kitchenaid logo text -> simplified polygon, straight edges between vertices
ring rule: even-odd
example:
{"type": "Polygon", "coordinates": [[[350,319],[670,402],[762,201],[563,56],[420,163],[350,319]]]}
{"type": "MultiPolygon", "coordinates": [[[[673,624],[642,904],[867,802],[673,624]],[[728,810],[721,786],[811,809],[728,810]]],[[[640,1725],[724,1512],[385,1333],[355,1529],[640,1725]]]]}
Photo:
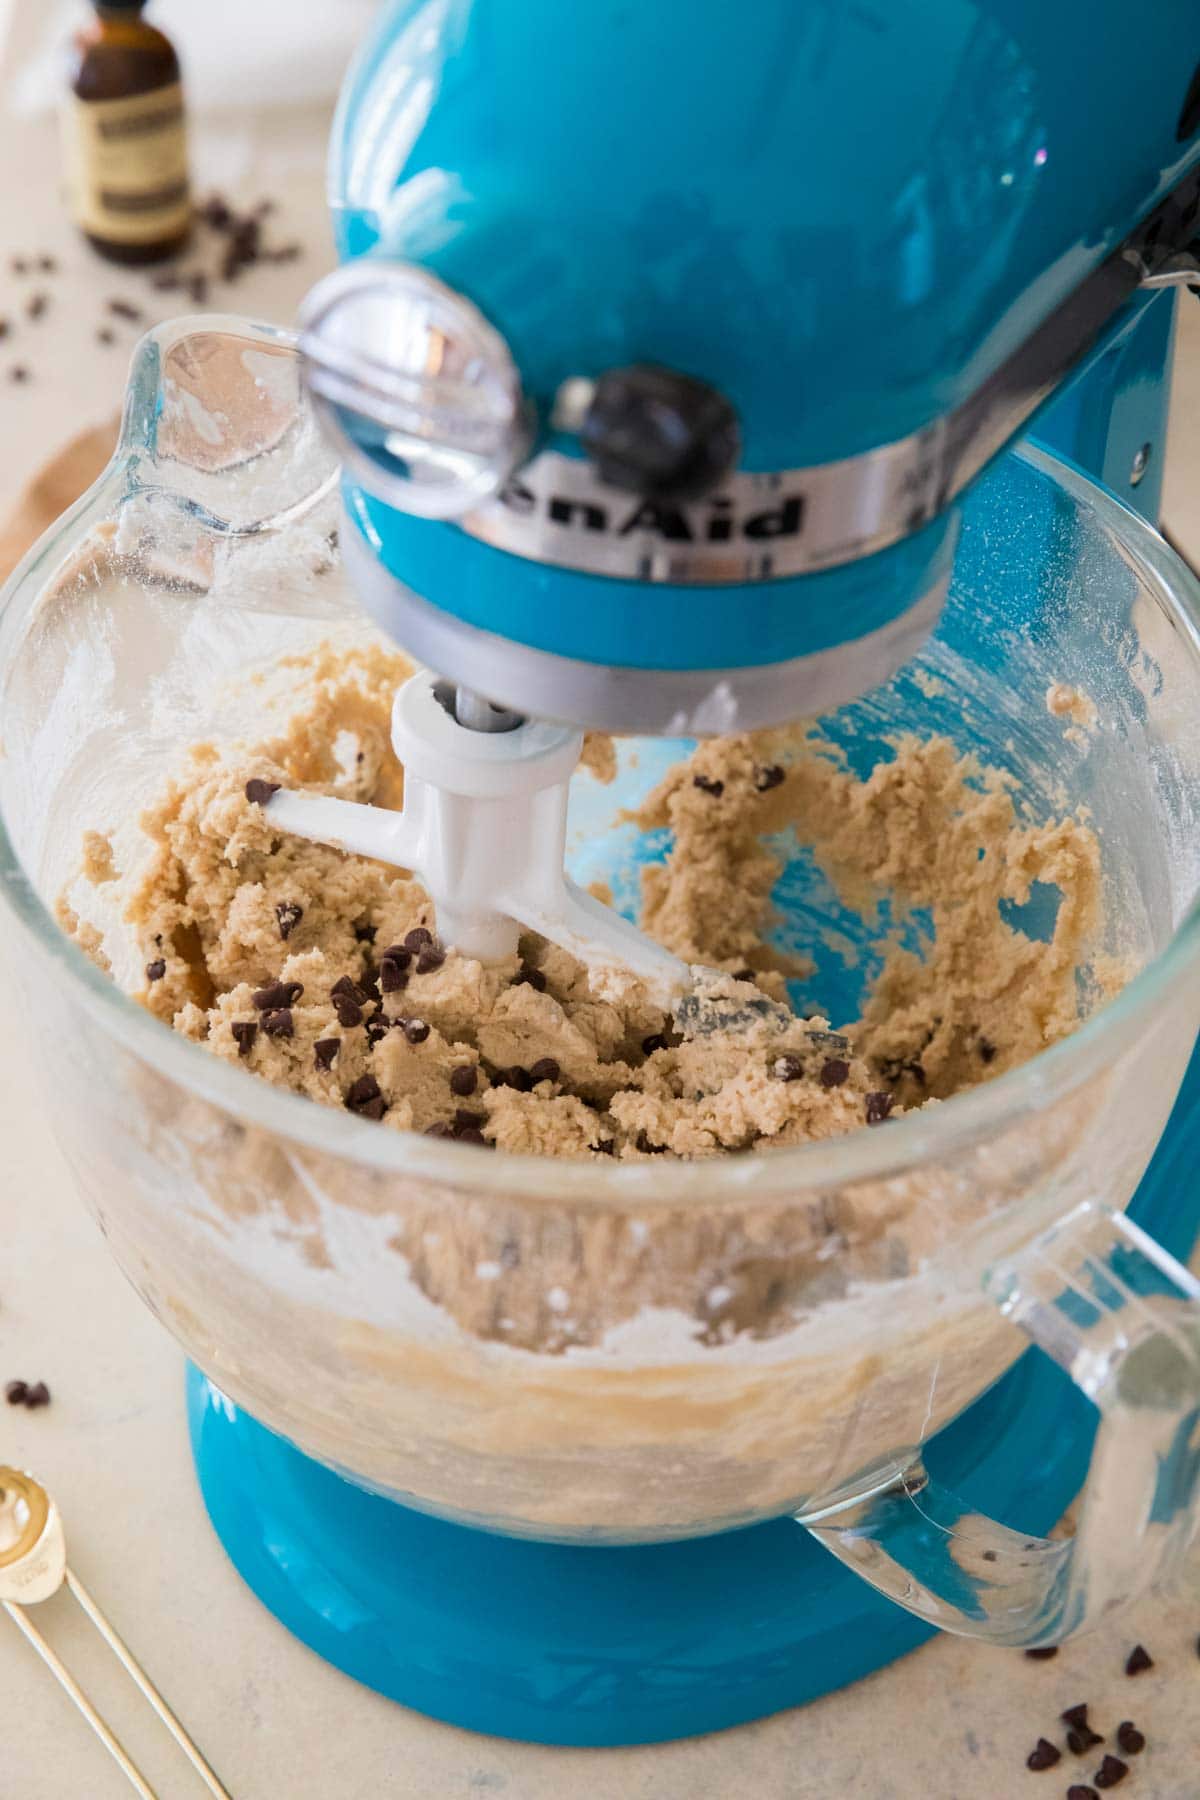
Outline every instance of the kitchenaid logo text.
{"type": "Polygon", "coordinates": [[[594,536],[621,539],[644,534],[668,543],[722,544],[745,540],[757,542],[797,537],[804,520],[804,495],[795,493],[778,495],[770,504],[751,511],[722,495],[689,505],[646,499],[630,501],[620,498],[586,498],[551,492],[541,494],[514,478],[497,497],[510,514],[594,536]]]}

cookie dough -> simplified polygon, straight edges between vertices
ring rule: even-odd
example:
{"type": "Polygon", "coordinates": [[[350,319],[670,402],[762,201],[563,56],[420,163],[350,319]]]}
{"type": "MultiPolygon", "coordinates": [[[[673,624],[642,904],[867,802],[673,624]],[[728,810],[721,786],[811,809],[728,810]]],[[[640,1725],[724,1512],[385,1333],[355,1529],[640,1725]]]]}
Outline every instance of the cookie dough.
{"type": "MultiPolygon", "coordinates": [[[[306,696],[283,730],[247,747],[199,743],[142,822],[154,849],[126,908],[144,970],[143,1004],[175,1029],[257,1076],[394,1128],[450,1136],[479,1147],[568,1157],[697,1157],[815,1140],[886,1120],[1010,1068],[1070,1031],[1079,1020],[1081,983],[1100,924],[1099,848],[1087,821],[1067,816],[1035,826],[1020,820],[1007,782],[943,740],[901,739],[863,781],[833,747],[794,731],[709,740],[672,771],[636,816],[640,827],[671,832],[668,859],[644,870],[643,927],[685,959],[725,970],[730,997],[785,996],[785,981],[804,967],[770,948],[771,892],[780,870],[777,833],[796,832],[847,903],[869,917],[886,896],[893,919],[919,914],[929,921],[920,948],[892,941],[861,1020],[836,1031],[817,1014],[689,1039],[635,988],[617,998],[592,992],[586,971],[560,948],[530,936],[507,964],[486,967],[439,944],[430,900],[416,880],[385,865],[277,833],[260,802],[273,782],[392,807],[401,803],[404,777],[389,748],[390,699],[410,667],[398,653],[322,648],[302,669],[306,696]],[[1005,911],[1025,906],[1038,888],[1057,894],[1052,929],[1030,936],[1005,911]]],[[[104,833],[88,833],[82,873],[95,885],[118,878],[104,833]]],[[[616,763],[611,742],[590,738],[584,760],[597,779],[611,779],[616,763]]],[[[72,905],[62,907],[66,928],[94,934],[72,905]]]]}

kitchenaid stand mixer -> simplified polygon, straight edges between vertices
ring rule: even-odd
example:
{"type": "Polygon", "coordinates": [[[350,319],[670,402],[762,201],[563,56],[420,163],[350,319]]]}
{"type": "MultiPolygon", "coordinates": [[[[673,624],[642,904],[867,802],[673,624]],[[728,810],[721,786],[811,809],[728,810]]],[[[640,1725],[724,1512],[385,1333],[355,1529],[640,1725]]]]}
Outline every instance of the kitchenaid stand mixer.
{"type": "MultiPolygon", "coordinates": [[[[1020,473],[985,472],[994,455],[1027,426],[1152,520],[1157,510],[1173,297],[1156,289],[1192,280],[1200,189],[1200,84],[1180,62],[1185,10],[1166,9],[1117,60],[1092,9],[1073,23],[1016,1],[914,8],[885,20],[770,3],[750,33],[723,8],[590,8],[568,22],[541,0],[453,9],[408,1],[389,8],[350,76],[334,143],[333,194],[344,267],[309,300],[299,340],[309,394],[345,465],[341,554],[367,610],[431,668],[397,697],[396,743],[415,778],[403,822],[280,791],[265,800],[280,826],[418,866],[434,888],[443,933],[488,957],[511,947],[514,919],[681,993],[688,973],[562,881],[563,784],[584,726],[673,736],[730,731],[827,712],[895,675],[934,628],[947,594],[964,505],[968,530],[957,572],[1009,555],[1003,582],[1030,586],[1069,540],[1054,493],[1085,509],[1088,483],[1036,460],[1020,473]],[[505,816],[480,835],[478,802],[510,804],[521,767],[530,834],[508,868],[505,816]],[[1015,552],[990,511],[998,482],[1022,521],[1015,552]]],[[[987,1290],[1074,1378],[1027,1356],[928,1446],[805,1499],[798,1516],[841,1557],[919,1616],[879,1598],[785,1517],[727,1513],[689,1530],[544,1531],[375,1478],[297,1430],[312,1459],[225,1396],[254,1390],[234,1349],[217,1353],[141,1280],[208,1373],[192,1375],[193,1432],[206,1503],[235,1563],[271,1608],[328,1659],[411,1705],[476,1728],[564,1743],[642,1742],[732,1723],[805,1699],[880,1665],[939,1623],[1012,1645],[1062,1637],[1181,1554],[1196,1511],[1195,1415],[1126,1382],[1147,1345],[1184,1387],[1194,1379],[1196,1284],[1150,1240],[1086,1203],[1038,1235],[1036,1255],[997,1254],[987,1290]],[[1048,1531],[1082,1483],[1092,1419],[1080,1388],[1107,1412],[1101,1455],[1164,1474],[1118,1543],[1109,1506],[1089,1506],[1079,1556],[956,1510],[950,1490],[1030,1533],[1048,1531]]],[[[1133,1210],[1170,1252],[1190,1251],[1200,1207],[1181,1181],[1197,1104],[1193,1079],[1133,1210]]],[[[1123,524],[1139,580],[1175,580],[1144,527],[1123,524]]]]}

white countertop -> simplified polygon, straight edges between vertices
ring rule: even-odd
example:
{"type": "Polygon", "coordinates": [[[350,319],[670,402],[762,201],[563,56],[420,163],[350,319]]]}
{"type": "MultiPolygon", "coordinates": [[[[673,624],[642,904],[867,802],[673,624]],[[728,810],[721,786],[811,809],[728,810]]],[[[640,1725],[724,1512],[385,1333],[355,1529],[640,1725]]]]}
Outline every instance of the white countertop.
{"type": "MultiPolygon", "coordinates": [[[[35,1413],[0,1407],[0,1459],[34,1468],[60,1500],[75,1566],[180,1712],[238,1800],[387,1800],[394,1796],[503,1796],[503,1800],[715,1800],[752,1795],[757,1800],[962,1800],[1059,1795],[1093,1763],[1032,1777],[1023,1756],[1062,1707],[1087,1697],[1101,1723],[1133,1715],[1151,1740],[1121,1792],[1132,1800],[1196,1800],[1200,1793],[1200,1567],[1185,1594],[1148,1601],[1118,1626],[1043,1663],[943,1638],[866,1682],[817,1704],[740,1730],[653,1749],[610,1752],[558,1751],[480,1738],[420,1718],[354,1685],[295,1642],[242,1587],[208,1527],[192,1475],[184,1418],[182,1355],[121,1278],[75,1192],[54,1140],[70,1123],[56,1115],[53,1095],[33,1092],[22,1044],[23,1021],[0,983],[0,1382],[17,1375],[50,1384],[53,1406],[35,1413]],[[1152,1649],[1158,1667],[1131,1682],[1120,1671],[1127,1648],[1140,1638],[1152,1649]]],[[[102,351],[93,338],[109,296],[151,300],[147,279],[102,265],[74,240],[54,199],[56,160],[49,126],[22,127],[19,172],[13,122],[0,118],[0,316],[12,310],[11,253],[53,253],[60,272],[37,282],[53,296],[47,318],[0,345],[0,515],[26,476],[78,428],[116,410],[135,327],[120,327],[124,346],[102,351]],[[19,359],[35,371],[28,388],[8,387],[2,370],[19,359]],[[41,138],[45,155],[30,157],[31,133],[41,138]]],[[[283,201],[273,234],[306,244],[301,262],[255,270],[217,304],[282,322],[329,253],[321,189],[324,118],[312,112],[198,134],[197,159],[203,174],[244,202],[272,193],[283,201]]],[[[4,1800],[121,1800],[130,1790],[12,1626],[0,1615],[0,1797],[4,1800]]],[[[167,1800],[188,1800],[202,1790],[61,1594],[37,1616],[167,1800]]],[[[1168,516],[1179,540],[1200,547],[1200,308],[1190,307],[1185,381],[1191,398],[1177,418],[1168,516]]],[[[152,295],[164,317],[176,296],[152,295]]]]}

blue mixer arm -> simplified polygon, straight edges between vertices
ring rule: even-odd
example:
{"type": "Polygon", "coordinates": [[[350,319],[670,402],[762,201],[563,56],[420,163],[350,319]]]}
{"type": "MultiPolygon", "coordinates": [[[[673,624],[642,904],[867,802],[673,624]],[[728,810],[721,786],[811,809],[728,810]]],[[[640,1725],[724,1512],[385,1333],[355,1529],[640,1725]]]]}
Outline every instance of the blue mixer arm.
{"type": "Polygon", "coordinates": [[[1200,1282],[1129,1219],[1098,1202],[1085,1202],[986,1279],[987,1290],[1000,1309],[1065,1370],[1100,1411],[1100,1424],[1074,1536],[1051,1539],[1025,1536],[976,1511],[930,1477],[918,1454],[891,1465],[875,1484],[816,1503],[797,1516],[815,1538],[877,1589],[911,1612],[945,1630],[1007,1646],[1050,1645],[1095,1625],[1114,1608],[1177,1573],[1200,1527],[1200,1282]]]}

